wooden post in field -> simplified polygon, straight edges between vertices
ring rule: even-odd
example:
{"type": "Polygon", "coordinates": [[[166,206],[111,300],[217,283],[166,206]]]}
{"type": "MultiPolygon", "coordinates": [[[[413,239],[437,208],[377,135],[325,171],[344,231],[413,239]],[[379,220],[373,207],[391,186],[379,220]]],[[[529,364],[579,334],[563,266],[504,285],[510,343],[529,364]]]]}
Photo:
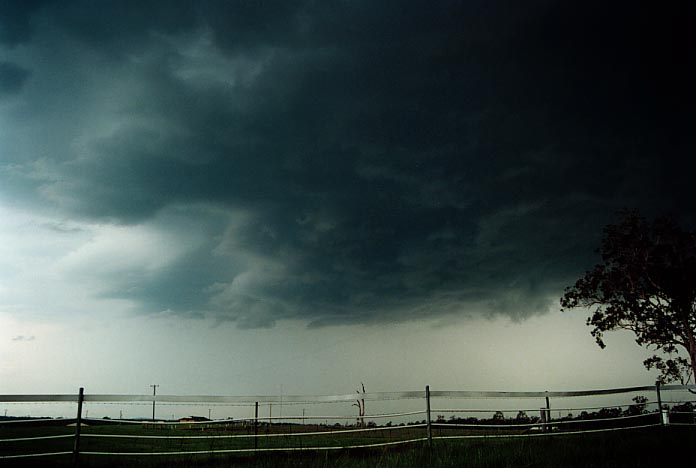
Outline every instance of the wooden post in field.
{"type": "Polygon", "coordinates": [[[73,453],[74,465],[77,466],[79,465],[80,437],[81,431],[82,409],[84,398],[84,388],[80,387],[77,401],[78,405],[77,410],[75,436],[73,453]]]}
{"type": "Polygon", "coordinates": [[[432,447],[432,435],[431,414],[430,397],[430,393],[429,384],[426,387],[426,412],[427,430],[428,442],[431,449],[432,447]]]}
{"type": "MultiPolygon", "coordinates": [[[[362,389],[362,398],[357,398],[355,403],[351,406],[357,406],[359,411],[357,420],[360,424],[360,428],[365,428],[365,423],[364,419],[365,413],[365,401],[364,396],[365,392],[365,388],[363,383],[361,383],[362,389]]],[[[359,395],[361,395],[360,389],[355,391],[359,395]]],[[[328,421],[327,424],[328,426],[328,421]]]]}
{"type": "Polygon", "coordinates": [[[365,401],[364,397],[365,393],[365,388],[364,383],[361,382],[362,391],[362,395],[361,402],[362,403],[361,408],[361,427],[366,427],[365,424],[364,418],[365,414],[365,401]]]}

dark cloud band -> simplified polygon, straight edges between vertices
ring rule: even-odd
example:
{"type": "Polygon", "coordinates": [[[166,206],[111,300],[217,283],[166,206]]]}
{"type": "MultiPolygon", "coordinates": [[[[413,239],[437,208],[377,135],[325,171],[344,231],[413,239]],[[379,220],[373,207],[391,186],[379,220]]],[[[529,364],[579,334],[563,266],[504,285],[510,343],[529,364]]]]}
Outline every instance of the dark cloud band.
{"type": "Polygon", "coordinates": [[[115,282],[107,295],[137,300],[145,310],[213,314],[249,327],[269,325],[280,319],[301,318],[316,324],[414,319],[468,311],[521,318],[545,311],[567,282],[588,266],[600,229],[618,207],[633,206],[652,212],[672,207],[691,217],[688,197],[692,164],[681,158],[690,146],[680,114],[680,55],[685,51],[678,32],[686,24],[677,11],[627,4],[534,1],[521,8],[514,2],[306,2],[148,2],[45,4],[8,13],[3,41],[32,66],[32,87],[26,87],[28,71],[9,63],[0,65],[0,94],[24,90],[28,101],[14,111],[18,137],[7,137],[12,156],[3,165],[4,196],[59,208],[65,215],[128,225],[147,223],[173,207],[194,207],[180,223],[199,224],[208,234],[208,242],[155,274],[115,282]],[[30,142],[19,137],[39,120],[41,132],[30,142]],[[20,41],[27,53],[16,52],[20,41]]]}

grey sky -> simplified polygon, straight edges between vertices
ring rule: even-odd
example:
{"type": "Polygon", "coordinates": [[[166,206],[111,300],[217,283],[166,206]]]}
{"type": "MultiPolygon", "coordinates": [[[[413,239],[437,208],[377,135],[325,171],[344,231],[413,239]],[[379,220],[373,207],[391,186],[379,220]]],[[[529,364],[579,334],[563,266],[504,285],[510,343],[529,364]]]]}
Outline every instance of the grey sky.
{"type": "MultiPolygon", "coordinates": [[[[601,227],[622,207],[636,208],[648,215],[669,210],[692,223],[693,136],[685,110],[687,91],[687,6],[642,6],[631,3],[536,1],[350,2],[299,1],[259,2],[3,2],[0,6],[0,207],[3,213],[0,312],[16,319],[60,322],[76,315],[162,317],[206,321],[239,333],[291,323],[342,333],[350,327],[377,327],[486,319],[519,322],[553,313],[563,289],[593,264],[601,227]]],[[[41,334],[21,329],[15,344],[40,346],[41,334]]]]}

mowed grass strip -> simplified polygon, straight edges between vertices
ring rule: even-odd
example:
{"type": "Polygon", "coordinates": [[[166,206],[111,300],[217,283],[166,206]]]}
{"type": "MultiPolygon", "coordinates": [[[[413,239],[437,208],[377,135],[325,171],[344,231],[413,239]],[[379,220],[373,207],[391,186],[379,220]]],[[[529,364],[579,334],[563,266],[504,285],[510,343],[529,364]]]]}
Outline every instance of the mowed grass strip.
{"type": "Polygon", "coordinates": [[[349,428],[349,432],[342,432],[342,429],[322,426],[276,425],[258,428],[258,436],[255,441],[253,428],[232,425],[227,427],[211,426],[165,426],[148,425],[134,426],[101,426],[84,428],[82,450],[89,452],[158,452],[180,451],[184,452],[271,449],[322,447],[333,447],[381,444],[425,437],[426,433],[425,428],[416,427],[390,428],[375,431],[359,432],[349,428]],[[119,437],[104,437],[111,434],[119,437]]]}
{"type": "MultiPolygon", "coordinates": [[[[82,455],[80,467],[219,467],[226,466],[257,467],[364,468],[385,467],[521,467],[646,467],[675,465],[686,457],[690,457],[696,442],[696,427],[656,428],[592,434],[508,439],[435,440],[431,449],[426,442],[383,448],[295,452],[268,452],[212,455],[104,456],[82,455]]],[[[121,452],[224,450],[232,447],[253,448],[253,439],[119,439],[86,437],[82,441],[82,450],[121,452]]],[[[386,434],[366,436],[362,435],[321,435],[305,438],[295,436],[264,439],[277,448],[293,445],[298,446],[368,444],[389,440],[386,434]]],[[[91,434],[137,433],[143,435],[182,434],[182,429],[152,429],[145,427],[100,426],[84,428],[91,434]]],[[[63,456],[0,462],[4,466],[72,466],[71,457],[63,456]]],[[[61,451],[72,444],[72,440],[36,440],[31,451],[51,451],[57,442],[61,442],[61,451]]],[[[409,429],[399,436],[406,438],[423,432],[409,429]]],[[[186,433],[199,435],[208,431],[193,430],[186,433]]],[[[50,432],[60,428],[50,428],[50,432]]]]}

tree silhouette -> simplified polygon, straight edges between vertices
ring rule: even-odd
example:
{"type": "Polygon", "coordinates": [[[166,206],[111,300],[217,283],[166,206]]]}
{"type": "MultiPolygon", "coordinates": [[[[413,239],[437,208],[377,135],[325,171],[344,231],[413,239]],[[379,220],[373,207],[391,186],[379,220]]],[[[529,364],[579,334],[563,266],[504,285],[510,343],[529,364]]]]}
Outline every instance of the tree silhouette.
{"type": "Polygon", "coordinates": [[[687,383],[696,373],[696,232],[683,230],[672,217],[663,216],[649,221],[634,211],[623,211],[619,223],[605,226],[599,251],[602,262],[589,271],[571,287],[567,287],[560,303],[563,309],[586,307],[592,311],[586,323],[594,328],[591,332],[600,347],[604,348],[603,332],[621,329],[633,331],[637,344],[662,352],[663,356],[655,355],[643,362],[648,369],[657,368],[661,373],[659,379],[662,383],[677,381],[687,383]],[[678,351],[685,351],[687,357],[680,356],[678,351]]]}
{"type": "Polygon", "coordinates": [[[530,422],[530,417],[525,413],[527,412],[520,410],[522,411],[519,411],[514,421],[518,424],[526,424],[530,422]]]}
{"type": "MultiPolygon", "coordinates": [[[[357,406],[359,414],[358,418],[361,427],[365,427],[364,417],[365,415],[365,399],[364,401],[365,388],[364,383],[361,382],[362,392],[362,398],[356,400],[356,402],[351,406],[357,406]]],[[[356,393],[361,394],[359,390],[356,390],[356,393]]]]}
{"type": "Polygon", "coordinates": [[[634,404],[629,406],[624,412],[625,415],[630,416],[634,416],[638,415],[645,414],[645,409],[647,405],[648,401],[647,397],[643,396],[637,396],[633,398],[634,404]]]}

